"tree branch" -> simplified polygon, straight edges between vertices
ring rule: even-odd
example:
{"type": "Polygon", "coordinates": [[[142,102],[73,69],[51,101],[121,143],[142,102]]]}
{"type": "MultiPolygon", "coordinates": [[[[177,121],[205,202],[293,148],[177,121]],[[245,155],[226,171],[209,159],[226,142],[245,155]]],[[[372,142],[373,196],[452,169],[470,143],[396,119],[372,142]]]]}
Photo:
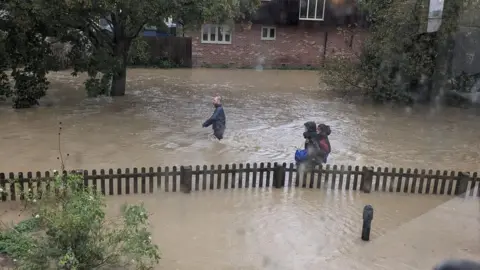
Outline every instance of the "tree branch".
{"type": "Polygon", "coordinates": [[[343,82],[353,87],[362,90],[360,89],[364,89],[363,88],[359,86],[345,77],[340,75],[337,75],[343,82]]]}
{"type": "Polygon", "coordinates": [[[144,21],[136,30],[133,35],[129,36],[126,37],[130,40],[131,40],[135,39],[138,35],[141,30],[143,29],[147,22],[148,21],[144,21]]]}
{"type": "Polygon", "coordinates": [[[113,49],[112,38],[111,36],[105,33],[103,29],[102,29],[94,22],[90,20],[87,20],[87,25],[89,33],[90,31],[90,36],[93,36],[99,44],[106,44],[111,48],[113,49]],[[103,42],[100,41],[99,38],[103,39],[103,42]]]}

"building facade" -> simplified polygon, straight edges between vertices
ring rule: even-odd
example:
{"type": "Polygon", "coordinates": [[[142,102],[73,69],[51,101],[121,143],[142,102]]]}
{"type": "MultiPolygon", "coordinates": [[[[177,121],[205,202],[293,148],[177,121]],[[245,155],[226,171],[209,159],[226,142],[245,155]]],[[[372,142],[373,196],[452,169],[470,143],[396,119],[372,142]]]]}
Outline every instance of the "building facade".
{"type": "Polygon", "coordinates": [[[319,67],[327,58],[340,54],[352,54],[359,51],[366,35],[362,27],[357,27],[361,23],[354,2],[349,2],[338,0],[274,0],[272,1],[264,1],[250,24],[205,24],[197,31],[188,32],[187,35],[192,37],[192,55],[193,65],[198,67],[202,66],[248,68],[259,66],[270,68],[287,67],[296,68],[319,67]]]}

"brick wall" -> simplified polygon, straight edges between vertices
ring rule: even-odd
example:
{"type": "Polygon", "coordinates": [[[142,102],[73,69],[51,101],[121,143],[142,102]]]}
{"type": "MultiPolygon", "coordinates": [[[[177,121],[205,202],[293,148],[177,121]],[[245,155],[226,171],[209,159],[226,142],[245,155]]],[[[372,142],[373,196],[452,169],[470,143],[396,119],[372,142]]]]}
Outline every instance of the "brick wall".
{"type": "Polygon", "coordinates": [[[328,32],[327,39],[327,48],[325,56],[327,58],[340,53],[349,53],[360,50],[362,41],[365,36],[365,32],[345,33],[335,29],[309,28],[300,26],[280,27],[276,27],[276,40],[261,40],[261,25],[253,25],[249,30],[243,29],[240,25],[236,25],[232,35],[232,44],[209,44],[201,43],[201,32],[189,32],[187,35],[192,37],[192,59],[194,67],[207,66],[252,67],[262,64],[266,67],[279,67],[283,66],[294,67],[316,67],[321,65],[324,57],[325,32],[328,32]]]}

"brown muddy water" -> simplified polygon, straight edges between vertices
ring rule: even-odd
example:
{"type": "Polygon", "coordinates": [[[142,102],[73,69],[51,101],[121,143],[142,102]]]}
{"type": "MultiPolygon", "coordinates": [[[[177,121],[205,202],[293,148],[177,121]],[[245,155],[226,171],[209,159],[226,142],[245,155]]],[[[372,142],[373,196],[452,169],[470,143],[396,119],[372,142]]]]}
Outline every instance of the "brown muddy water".
{"type": "MultiPolygon", "coordinates": [[[[319,74],[308,71],[269,71],[197,69],[191,70],[157,70],[129,69],[128,91],[126,97],[86,99],[81,78],[72,78],[68,72],[51,73],[52,88],[40,107],[28,110],[14,111],[7,106],[0,107],[1,148],[0,171],[7,172],[46,170],[58,168],[57,123],[63,122],[62,142],[63,152],[68,154],[67,167],[86,169],[140,167],[173,165],[222,164],[238,162],[292,162],[294,148],[302,144],[303,122],[311,120],[328,123],[332,128],[331,142],[333,150],[329,162],[334,164],[386,166],[480,171],[480,137],[478,115],[462,110],[438,107],[426,108],[394,108],[349,104],[333,98],[319,86],[319,74]],[[202,129],[201,124],[212,112],[211,97],[216,94],[222,95],[228,121],[225,141],[217,142],[211,138],[211,129],[202,129]]],[[[450,237],[447,232],[480,227],[478,200],[470,198],[450,208],[450,197],[389,194],[385,193],[360,194],[354,192],[323,190],[257,190],[203,191],[191,194],[155,193],[150,195],[108,197],[109,213],[114,215],[123,202],[144,202],[152,215],[151,220],[154,237],[163,253],[160,269],[346,269],[342,263],[359,259],[355,256],[368,248],[370,256],[385,249],[397,249],[377,242],[406,226],[401,235],[389,236],[398,242],[411,237],[438,244],[424,247],[416,253],[398,252],[399,261],[386,266],[368,262],[347,267],[353,269],[426,269],[412,262],[427,257],[440,260],[458,250],[468,249],[461,256],[480,256],[478,230],[450,237]],[[362,207],[369,202],[376,208],[371,244],[359,241],[362,207]],[[438,222],[426,234],[424,226],[432,226],[431,212],[444,218],[459,219],[456,224],[438,222]],[[443,246],[432,240],[443,238],[443,246]],[[470,209],[465,214],[460,209],[470,209]]],[[[1,203],[0,208],[6,212],[1,220],[10,220],[16,216],[16,207],[1,203]]]]}

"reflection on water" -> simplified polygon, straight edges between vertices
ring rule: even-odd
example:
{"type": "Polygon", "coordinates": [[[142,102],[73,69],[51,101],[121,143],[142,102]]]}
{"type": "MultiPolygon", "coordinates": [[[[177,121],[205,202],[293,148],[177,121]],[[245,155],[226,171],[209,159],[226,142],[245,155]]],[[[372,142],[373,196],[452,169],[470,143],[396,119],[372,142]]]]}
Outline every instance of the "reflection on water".
{"type": "Polygon", "coordinates": [[[49,169],[57,166],[57,122],[63,121],[65,151],[71,155],[68,165],[75,168],[97,168],[168,165],[179,164],[210,164],[257,161],[272,161],[291,162],[294,149],[302,144],[303,123],[308,120],[329,123],[332,128],[331,142],[333,149],[330,162],[337,164],[384,165],[441,169],[477,170],[480,159],[479,121],[466,111],[446,108],[435,113],[427,109],[395,109],[382,107],[358,106],[329,98],[324,91],[319,90],[318,73],[305,71],[200,70],[152,70],[134,69],[129,72],[129,91],[126,97],[85,99],[81,79],[71,77],[68,72],[51,73],[52,89],[42,103],[50,106],[15,112],[5,106],[0,109],[0,126],[2,130],[0,146],[4,154],[0,159],[0,171],[22,171],[32,169],[49,169]],[[228,120],[225,140],[219,143],[210,138],[211,129],[201,129],[201,124],[211,113],[211,96],[218,93],[223,96],[228,120]]]}
{"type": "MultiPolygon", "coordinates": [[[[480,159],[479,121],[466,111],[445,108],[435,112],[428,109],[395,109],[383,107],[359,106],[332,99],[318,87],[318,75],[314,72],[297,71],[205,70],[150,70],[137,69],[129,71],[129,91],[126,97],[85,99],[80,80],[73,78],[66,72],[51,74],[53,90],[42,102],[47,106],[15,112],[5,106],[0,108],[1,147],[0,171],[46,170],[57,167],[57,122],[63,121],[64,152],[70,154],[67,166],[71,168],[105,168],[183,164],[221,164],[239,162],[269,161],[291,162],[294,149],[302,143],[303,123],[308,120],[329,123],[332,128],[331,142],[333,150],[330,162],[337,164],[350,164],[478,171],[480,159]],[[201,122],[212,113],[211,95],[223,95],[228,120],[225,140],[220,142],[210,139],[211,129],[201,129],[201,122]]],[[[109,197],[109,213],[115,214],[120,203],[143,201],[153,214],[151,218],[154,236],[164,255],[160,269],[395,269],[366,263],[367,268],[353,265],[334,267],[348,261],[361,260],[353,256],[371,244],[360,242],[361,212],[365,203],[375,206],[373,244],[419,216],[426,215],[447,201],[449,197],[382,193],[364,194],[332,190],[286,190],[223,190],[186,194],[156,193],[151,195],[109,197]]],[[[405,233],[428,242],[432,237],[414,230],[422,227],[420,222],[405,233]]],[[[473,238],[460,238],[463,242],[453,242],[444,237],[447,248],[457,249],[473,238]]],[[[413,264],[404,264],[404,269],[422,269],[413,264]]],[[[432,250],[428,256],[444,256],[432,250]]],[[[444,229],[461,231],[461,226],[444,229]]],[[[470,200],[469,205],[477,205],[477,200],[470,200]]],[[[419,253],[415,259],[421,260],[424,253],[419,253]]],[[[403,241],[400,234],[393,241],[403,241]]],[[[7,204],[1,204],[1,209],[8,208],[7,204]]],[[[384,244],[375,248],[380,252],[384,244]]]]}

